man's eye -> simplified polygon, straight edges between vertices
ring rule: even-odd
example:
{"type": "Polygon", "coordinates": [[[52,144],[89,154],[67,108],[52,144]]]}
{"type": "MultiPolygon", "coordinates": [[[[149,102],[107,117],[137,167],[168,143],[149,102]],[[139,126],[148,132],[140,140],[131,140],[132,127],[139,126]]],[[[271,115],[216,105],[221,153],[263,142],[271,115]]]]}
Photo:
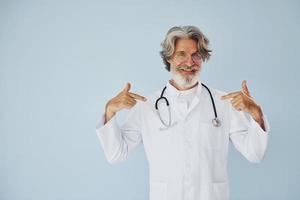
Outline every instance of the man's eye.
{"type": "Polygon", "coordinates": [[[194,58],[199,58],[197,59],[201,58],[201,55],[199,53],[196,53],[192,55],[194,58]]]}

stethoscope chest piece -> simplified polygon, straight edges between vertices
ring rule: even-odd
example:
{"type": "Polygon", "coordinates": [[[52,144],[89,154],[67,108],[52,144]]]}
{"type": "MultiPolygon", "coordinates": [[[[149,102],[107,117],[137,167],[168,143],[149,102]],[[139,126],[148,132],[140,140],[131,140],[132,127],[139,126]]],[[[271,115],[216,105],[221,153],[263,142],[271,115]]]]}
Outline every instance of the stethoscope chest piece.
{"type": "Polygon", "coordinates": [[[219,119],[218,118],[214,118],[213,120],[212,118],[212,122],[213,126],[218,127],[222,126],[221,125],[221,123],[219,119]]]}

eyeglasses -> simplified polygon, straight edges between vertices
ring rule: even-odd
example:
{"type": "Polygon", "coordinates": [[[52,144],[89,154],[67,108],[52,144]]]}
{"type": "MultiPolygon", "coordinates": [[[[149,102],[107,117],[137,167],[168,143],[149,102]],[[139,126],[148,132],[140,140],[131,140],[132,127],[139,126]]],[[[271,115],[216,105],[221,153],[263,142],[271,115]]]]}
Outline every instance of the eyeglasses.
{"type": "MultiPolygon", "coordinates": [[[[178,51],[180,52],[175,52],[174,59],[175,62],[181,63],[187,61],[189,58],[189,54],[184,51],[178,51]]],[[[201,54],[198,52],[196,52],[192,54],[191,57],[193,61],[195,64],[199,64],[201,60],[201,54]]]]}

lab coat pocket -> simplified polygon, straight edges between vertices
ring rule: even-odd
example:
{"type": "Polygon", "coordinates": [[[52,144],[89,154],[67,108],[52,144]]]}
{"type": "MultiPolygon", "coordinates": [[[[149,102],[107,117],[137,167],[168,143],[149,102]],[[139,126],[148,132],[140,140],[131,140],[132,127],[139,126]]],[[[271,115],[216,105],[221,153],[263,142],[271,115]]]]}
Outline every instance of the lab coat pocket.
{"type": "Polygon", "coordinates": [[[166,200],[167,198],[167,183],[162,181],[150,181],[150,200],[166,200]]]}

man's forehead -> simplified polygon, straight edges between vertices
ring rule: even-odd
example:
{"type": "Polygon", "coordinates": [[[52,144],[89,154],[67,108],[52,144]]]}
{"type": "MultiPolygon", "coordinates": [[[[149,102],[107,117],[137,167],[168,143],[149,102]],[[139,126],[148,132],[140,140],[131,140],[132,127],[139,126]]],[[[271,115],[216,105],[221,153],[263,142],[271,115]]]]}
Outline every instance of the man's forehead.
{"type": "Polygon", "coordinates": [[[196,41],[192,39],[188,39],[184,38],[185,39],[178,39],[175,44],[175,52],[183,51],[194,52],[198,51],[197,45],[196,41]]]}

